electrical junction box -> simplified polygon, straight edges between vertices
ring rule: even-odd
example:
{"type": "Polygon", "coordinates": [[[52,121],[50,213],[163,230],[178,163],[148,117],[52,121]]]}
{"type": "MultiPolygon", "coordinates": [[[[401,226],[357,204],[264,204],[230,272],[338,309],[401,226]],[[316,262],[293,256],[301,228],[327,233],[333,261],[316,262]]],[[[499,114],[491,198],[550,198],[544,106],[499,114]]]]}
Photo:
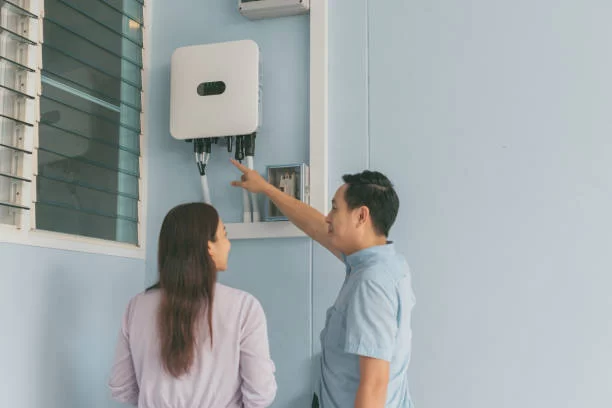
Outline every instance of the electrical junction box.
{"type": "Polygon", "coordinates": [[[294,15],[305,14],[309,12],[309,0],[238,0],[238,5],[240,13],[247,18],[254,20],[268,18],[282,17],[294,15]]]}
{"type": "MultiPolygon", "coordinates": [[[[299,200],[308,204],[310,200],[310,181],[309,166],[304,163],[296,163],[298,164],[278,165],[267,166],[267,178],[268,182],[276,187],[281,191],[299,200]]],[[[267,199],[265,203],[265,212],[263,217],[265,221],[284,221],[288,220],[275,205],[271,200],[267,199]]]]}
{"type": "Polygon", "coordinates": [[[171,60],[170,131],[173,138],[181,140],[253,134],[261,124],[261,70],[260,51],[257,43],[251,40],[242,40],[229,42],[179,47],[173,52],[171,60]]]}

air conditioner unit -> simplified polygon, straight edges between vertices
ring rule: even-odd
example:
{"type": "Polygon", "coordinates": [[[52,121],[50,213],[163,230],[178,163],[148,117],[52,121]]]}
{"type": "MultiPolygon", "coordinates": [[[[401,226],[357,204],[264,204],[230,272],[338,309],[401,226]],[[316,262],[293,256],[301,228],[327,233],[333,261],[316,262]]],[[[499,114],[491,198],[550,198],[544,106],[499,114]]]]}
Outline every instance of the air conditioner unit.
{"type": "Polygon", "coordinates": [[[238,0],[238,5],[240,13],[244,16],[250,19],[255,20],[267,18],[275,18],[309,13],[309,4],[310,0],[238,0]]]}

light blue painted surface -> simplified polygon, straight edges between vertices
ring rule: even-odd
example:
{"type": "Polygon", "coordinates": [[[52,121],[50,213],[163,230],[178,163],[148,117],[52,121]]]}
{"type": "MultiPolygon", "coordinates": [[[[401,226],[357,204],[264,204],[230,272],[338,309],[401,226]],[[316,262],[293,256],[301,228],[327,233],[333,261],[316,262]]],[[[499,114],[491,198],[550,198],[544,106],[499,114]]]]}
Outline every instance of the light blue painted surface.
{"type": "Polygon", "coordinates": [[[16,245],[0,244],[0,259],[4,260],[0,273],[0,320],[2,327],[0,338],[0,407],[38,408],[42,407],[55,408],[78,407],[107,408],[120,406],[110,400],[106,387],[122,316],[129,297],[143,288],[144,261],[98,255],[84,254],[16,245]]]}
{"type": "Polygon", "coordinates": [[[610,51],[612,2],[599,0],[577,2],[476,0],[466,2],[393,0],[383,5],[370,0],[370,73],[371,165],[387,173],[396,182],[403,205],[393,235],[413,266],[417,302],[414,325],[414,355],[411,386],[418,408],[612,407],[612,332],[611,259],[609,247],[612,240],[612,141],[612,55],[610,51]]]}
{"type": "MultiPolygon", "coordinates": [[[[608,254],[612,228],[611,153],[612,60],[607,41],[612,35],[607,19],[612,9],[608,2],[513,2],[475,0],[467,4],[440,2],[339,2],[330,11],[330,194],[339,185],[341,174],[360,170],[368,164],[387,173],[397,185],[403,206],[392,236],[413,266],[416,296],[414,357],[410,385],[418,408],[555,407],[607,407],[611,405],[612,329],[609,318],[612,260],[608,254]]],[[[0,406],[65,408],[69,406],[111,407],[104,385],[121,314],[128,298],[142,288],[143,261],[1,244],[0,320],[4,328],[0,341],[4,369],[0,370],[0,406]]],[[[168,135],[169,56],[176,46],[253,36],[262,46],[264,57],[264,127],[279,144],[267,154],[258,149],[258,171],[270,164],[307,160],[307,17],[250,22],[236,14],[233,2],[188,1],[180,8],[158,3],[154,8],[149,148],[149,175],[147,283],[154,279],[157,233],[165,212],[177,203],[202,199],[190,148],[168,135]],[[270,80],[276,74],[297,79],[290,83],[270,80]]],[[[318,333],[343,277],[340,262],[306,239],[235,241],[225,282],[252,292],[262,301],[269,320],[272,349],[280,373],[278,407],[298,407],[308,400],[309,350],[319,353],[318,333]]],[[[214,201],[222,203],[221,214],[228,221],[240,219],[240,194],[226,187],[233,175],[224,170],[211,184],[214,201]]],[[[218,154],[211,167],[222,166],[218,154]]]]}
{"type": "Polygon", "coordinates": [[[310,261],[310,243],[305,239],[283,240],[234,241],[229,263],[229,270],[220,276],[220,281],[233,287],[239,288],[255,295],[261,302],[267,319],[271,353],[277,369],[276,376],[279,390],[273,407],[305,407],[310,402],[311,380],[311,351],[310,324],[311,320],[310,261]]]}

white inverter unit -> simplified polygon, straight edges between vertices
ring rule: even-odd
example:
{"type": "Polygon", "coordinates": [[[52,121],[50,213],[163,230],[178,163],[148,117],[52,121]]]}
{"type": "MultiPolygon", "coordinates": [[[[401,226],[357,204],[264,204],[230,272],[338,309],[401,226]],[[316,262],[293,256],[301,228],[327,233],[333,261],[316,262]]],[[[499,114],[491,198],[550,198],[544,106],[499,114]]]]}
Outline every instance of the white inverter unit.
{"type": "Polygon", "coordinates": [[[219,137],[251,134],[258,130],[261,120],[261,84],[260,53],[258,45],[252,39],[229,42],[189,46],[178,48],[173,52],[171,60],[170,132],[173,137],[180,140],[219,137]]]}

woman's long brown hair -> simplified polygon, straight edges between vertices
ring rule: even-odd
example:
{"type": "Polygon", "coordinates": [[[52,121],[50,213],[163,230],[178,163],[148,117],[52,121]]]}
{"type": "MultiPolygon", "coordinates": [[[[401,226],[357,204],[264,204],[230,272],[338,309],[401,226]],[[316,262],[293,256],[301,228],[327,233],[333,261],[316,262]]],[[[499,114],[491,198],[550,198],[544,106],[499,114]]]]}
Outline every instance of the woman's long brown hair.
{"type": "Polygon", "coordinates": [[[198,324],[203,311],[207,312],[208,328],[211,344],[213,339],[212,326],[212,308],[217,271],[208,249],[208,241],[215,241],[219,218],[217,211],[212,206],[202,203],[191,203],[177,206],[168,213],[163,221],[159,237],[158,258],[159,282],[148,289],[159,289],[161,293],[161,302],[158,312],[158,332],[161,343],[161,360],[166,371],[177,378],[189,372],[194,360],[197,340],[198,324]]]}

